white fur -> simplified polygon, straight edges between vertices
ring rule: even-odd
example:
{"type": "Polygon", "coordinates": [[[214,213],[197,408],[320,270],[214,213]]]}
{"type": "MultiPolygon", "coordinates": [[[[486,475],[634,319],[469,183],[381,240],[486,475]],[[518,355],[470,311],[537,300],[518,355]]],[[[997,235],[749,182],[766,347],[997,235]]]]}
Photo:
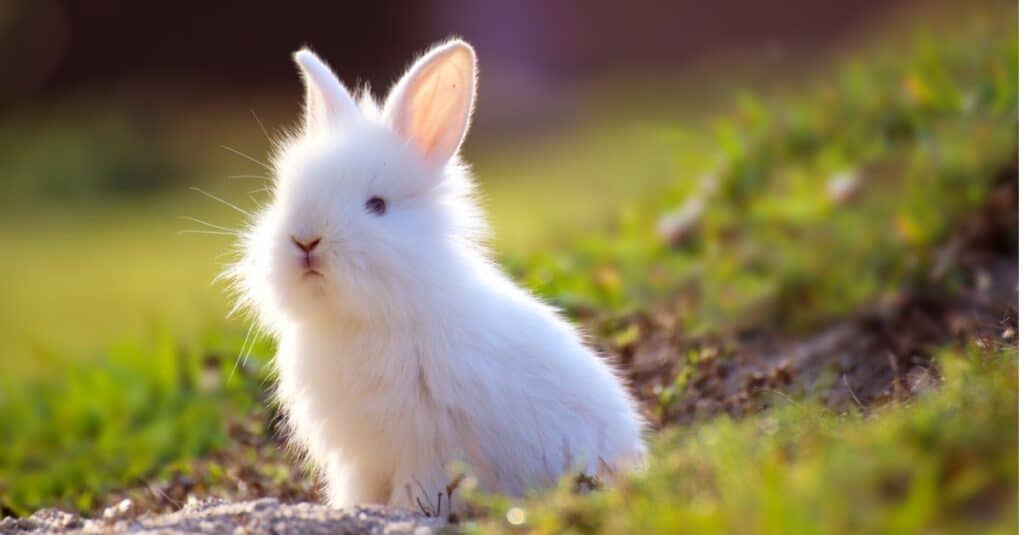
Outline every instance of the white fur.
{"type": "Polygon", "coordinates": [[[433,496],[451,480],[454,462],[468,469],[483,490],[517,495],[552,484],[565,472],[578,469],[594,474],[631,465],[644,457],[643,423],[621,379],[605,361],[585,346],[576,330],[554,310],[511,282],[490,259],[481,241],[486,227],[472,196],[472,182],[456,153],[469,123],[476,83],[475,54],[468,44],[457,40],[438,46],[411,67],[381,109],[368,97],[359,106],[326,65],[306,49],[295,55],[307,85],[307,115],[302,131],[282,144],[275,160],[276,178],[272,202],[258,216],[243,242],[244,257],[231,271],[241,290],[243,302],[278,339],[278,395],[295,439],[326,477],[329,502],[336,507],[367,502],[415,507],[415,496],[433,496]],[[323,239],[314,252],[321,277],[305,277],[293,239],[323,239]],[[374,195],[387,200],[387,213],[375,216],[363,204],[374,195]]]}

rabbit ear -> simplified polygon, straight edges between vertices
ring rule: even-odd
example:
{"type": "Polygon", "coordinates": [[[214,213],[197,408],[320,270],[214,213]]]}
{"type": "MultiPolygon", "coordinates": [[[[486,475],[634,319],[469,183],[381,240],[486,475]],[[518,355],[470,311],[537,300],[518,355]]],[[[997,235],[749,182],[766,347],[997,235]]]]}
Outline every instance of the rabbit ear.
{"type": "Polygon", "coordinates": [[[300,70],[306,89],[305,116],[306,131],[335,127],[343,121],[351,119],[358,110],[355,101],[327,64],[308,48],[303,48],[296,52],[293,57],[300,70]]]}
{"type": "Polygon", "coordinates": [[[443,165],[457,152],[468,129],[476,92],[476,56],[471,46],[462,40],[456,39],[435,47],[413,65],[392,90],[385,105],[385,117],[393,129],[412,143],[432,164],[443,165]]]}

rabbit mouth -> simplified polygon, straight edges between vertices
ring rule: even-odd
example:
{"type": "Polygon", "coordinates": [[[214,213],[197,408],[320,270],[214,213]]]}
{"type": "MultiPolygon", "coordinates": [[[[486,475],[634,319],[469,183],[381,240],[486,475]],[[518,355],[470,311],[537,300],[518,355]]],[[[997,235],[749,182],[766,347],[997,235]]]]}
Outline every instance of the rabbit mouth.
{"type": "Polygon", "coordinates": [[[307,251],[299,255],[297,268],[300,274],[300,279],[304,280],[309,279],[323,279],[324,275],[321,270],[323,267],[323,261],[319,255],[307,251]]]}
{"type": "Polygon", "coordinates": [[[323,274],[315,269],[308,269],[303,272],[300,278],[303,280],[311,280],[309,279],[321,280],[325,278],[323,274]]]}

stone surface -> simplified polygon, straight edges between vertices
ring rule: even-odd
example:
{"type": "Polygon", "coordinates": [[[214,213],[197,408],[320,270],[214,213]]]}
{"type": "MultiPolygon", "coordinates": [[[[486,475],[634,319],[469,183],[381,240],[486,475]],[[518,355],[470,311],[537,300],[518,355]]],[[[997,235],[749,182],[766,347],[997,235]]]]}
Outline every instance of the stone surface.
{"type": "Polygon", "coordinates": [[[158,515],[144,515],[128,519],[111,518],[99,519],[85,519],[76,515],[54,509],[42,509],[26,519],[6,518],[0,521],[0,533],[186,533],[365,534],[393,534],[414,533],[418,535],[437,532],[445,525],[444,519],[432,518],[416,513],[373,506],[362,506],[344,509],[335,509],[312,503],[284,504],[273,498],[231,503],[214,500],[192,502],[176,512],[158,515]]]}

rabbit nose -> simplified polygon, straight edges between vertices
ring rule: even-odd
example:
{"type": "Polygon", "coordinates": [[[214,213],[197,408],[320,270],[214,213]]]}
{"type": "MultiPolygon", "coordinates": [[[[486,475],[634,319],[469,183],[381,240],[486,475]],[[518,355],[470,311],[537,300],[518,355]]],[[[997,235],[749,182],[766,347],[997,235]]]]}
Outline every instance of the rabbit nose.
{"type": "Polygon", "coordinates": [[[321,237],[311,238],[313,239],[302,240],[292,235],[291,239],[294,244],[305,253],[308,253],[314,250],[321,241],[321,237]]]}

